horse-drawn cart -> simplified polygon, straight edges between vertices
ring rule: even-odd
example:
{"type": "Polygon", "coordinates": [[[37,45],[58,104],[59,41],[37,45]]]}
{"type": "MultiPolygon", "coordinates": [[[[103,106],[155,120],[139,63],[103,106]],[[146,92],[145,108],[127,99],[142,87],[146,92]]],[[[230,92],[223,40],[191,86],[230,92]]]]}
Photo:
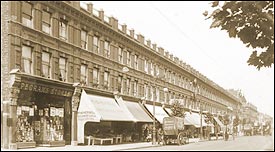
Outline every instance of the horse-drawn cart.
{"type": "Polygon", "coordinates": [[[187,138],[187,133],[184,129],[184,118],[176,117],[165,117],[163,120],[163,130],[164,140],[164,144],[173,143],[177,143],[178,145],[182,145],[188,143],[189,141],[188,136],[187,138]]]}

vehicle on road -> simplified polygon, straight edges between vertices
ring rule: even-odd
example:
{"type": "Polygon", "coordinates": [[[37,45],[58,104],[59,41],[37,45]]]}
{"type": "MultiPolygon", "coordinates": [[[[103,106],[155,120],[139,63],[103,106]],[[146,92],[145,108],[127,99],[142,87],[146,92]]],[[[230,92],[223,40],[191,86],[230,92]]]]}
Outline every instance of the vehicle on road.
{"type": "Polygon", "coordinates": [[[172,116],[174,117],[164,117],[163,120],[163,130],[164,140],[164,144],[175,143],[176,143],[179,145],[183,145],[189,143],[189,139],[187,135],[187,130],[185,130],[184,125],[184,118],[178,117],[172,116]]]}

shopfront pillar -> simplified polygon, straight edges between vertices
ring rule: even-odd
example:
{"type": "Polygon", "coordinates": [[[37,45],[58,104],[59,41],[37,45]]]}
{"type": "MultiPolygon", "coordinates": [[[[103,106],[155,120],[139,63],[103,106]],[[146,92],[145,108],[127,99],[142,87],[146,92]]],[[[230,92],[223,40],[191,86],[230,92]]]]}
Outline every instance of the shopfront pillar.
{"type": "Polygon", "coordinates": [[[2,145],[0,146],[6,149],[10,148],[9,147],[9,139],[8,132],[9,134],[8,128],[9,130],[8,125],[9,109],[9,101],[3,101],[3,120],[1,120],[2,122],[2,128],[3,128],[1,136],[2,136],[1,143],[2,145]]]}
{"type": "Polygon", "coordinates": [[[16,73],[20,71],[17,69],[15,69],[10,72],[10,88],[9,103],[8,107],[9,111],[8,126],[8,133],[9,145],[9,149],[17,149],[16,137],[16,131],[17,113],[17,103],[19,96],[20,90],[19,85],[20,87],[21,77],[16,73]]]}
{"type": "Polygon", "coordinates": [[[10,101],[9,109],[10,113],[9,117],[10,121],[9,128],[9,149],[17,149],[16,136],[16,128],[17,114],[16,116],[17,112],[17,104],[18,96],[20,91],[19,88],[12,88],[11,94],[12,94],[10,101]]]}
{"type": "Polygon", "coordinates": [[[80,101],[81,87],[80,89],[79,84],[74,84],[75,89],[72,97],[72,122],[71,139],[71,145],[73,146],[77,146],[78,144],[77,137],[78,139],[77,134],[77,109],[80,101]]]}

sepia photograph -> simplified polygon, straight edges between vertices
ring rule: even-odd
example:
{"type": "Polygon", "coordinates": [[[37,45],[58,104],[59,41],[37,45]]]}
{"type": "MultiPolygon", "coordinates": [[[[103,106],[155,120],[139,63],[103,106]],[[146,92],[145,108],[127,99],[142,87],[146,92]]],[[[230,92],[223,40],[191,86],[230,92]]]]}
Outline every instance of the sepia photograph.
{"type": "Polygon", "coordinates": [[[274,151],[274,1],[1,1],[1,151],[274,151]]]}

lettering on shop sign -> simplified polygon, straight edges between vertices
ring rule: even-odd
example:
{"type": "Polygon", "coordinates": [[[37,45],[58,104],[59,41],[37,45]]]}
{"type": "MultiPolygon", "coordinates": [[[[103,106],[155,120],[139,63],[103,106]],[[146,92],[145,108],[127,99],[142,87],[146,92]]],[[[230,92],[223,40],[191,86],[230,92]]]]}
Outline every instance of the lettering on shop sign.
{"type": "Polygon", "coordinates": [[[61,90],[63,89],[52,88],[40,85],[33,84],[29,84],[27,83],[21,82],[20,87],[21,90],[24,90],[37,92],[49,94],[58,95],[63,96],[70,97],[72,96],[72,92],[71,91],[61,90]]]}
{"type": "Polygon", "coordinates": [[[82,112],[78,112],[78,113],[77,117],[78,121],[99,121],[99,119],[97,115],[96,116],[95,112],[91,111],[84,111],[82,112]]]}

